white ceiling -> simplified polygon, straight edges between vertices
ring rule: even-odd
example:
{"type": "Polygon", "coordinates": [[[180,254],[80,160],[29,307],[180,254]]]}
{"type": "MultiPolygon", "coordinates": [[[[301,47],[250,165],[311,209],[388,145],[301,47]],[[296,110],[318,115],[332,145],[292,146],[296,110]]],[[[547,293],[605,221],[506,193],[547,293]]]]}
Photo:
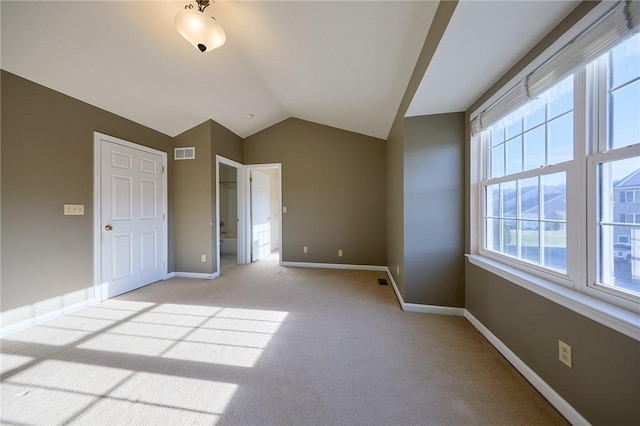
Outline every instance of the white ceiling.
{"type": "Polygon", "coordinates": [[[405,117],[464,111],[503,75],[572,10],[578,5],[580,1],[557,0],[553,1],[499,1],[461,0],[456,8],[444,35],[405,115],[405,117]]]}
{"type": "Polygon", "coordinates": [[[174,25],[174,17],[188,2],[71,1],[67,2],[2,2],[2,68],[16,74],[170,135],[175,135],[211,118],[243,138],[291,116],[386,139],[437,6],[437,2],[339,2],[277,2],[269,1],[247,2],[218,0],[205,11],[215,17],[227,33],[227,42],[222,48],[203,55],[179,35],[174,25]],[[255,115],[250,121],[246,117],[248,112],[255,115]]]}
{"type": "MultiPolygon", "coordinates": [[[[216,18],[228,36],[224,47],[203,55],[179,35],[174,26],[174,16],[188,1],[1,1],[1,67],[8,71],[172,136],[211,118],[244,138],[286,118],[295,117],[355,132],[386,139],[437,8],[438,1],[217,1],[205,11],[216,18]]],[[[461,0],[409,109],[407,116],[464,110],[579,2],[575,1],[481,1],[461,0]]]]}

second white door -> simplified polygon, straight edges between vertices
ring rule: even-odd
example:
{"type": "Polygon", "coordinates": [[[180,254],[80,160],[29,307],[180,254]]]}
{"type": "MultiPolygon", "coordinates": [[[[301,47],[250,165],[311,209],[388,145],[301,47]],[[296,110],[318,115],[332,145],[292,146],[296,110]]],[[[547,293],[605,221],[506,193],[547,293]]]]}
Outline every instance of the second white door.
{"type": "Polygon", "coordinates": [[[252,262],[268,256],[271,252],[271,243],[270,239],[271,235],[270,220],[270,175],[256,170],[250,170],[251,206],[252,262]]]}

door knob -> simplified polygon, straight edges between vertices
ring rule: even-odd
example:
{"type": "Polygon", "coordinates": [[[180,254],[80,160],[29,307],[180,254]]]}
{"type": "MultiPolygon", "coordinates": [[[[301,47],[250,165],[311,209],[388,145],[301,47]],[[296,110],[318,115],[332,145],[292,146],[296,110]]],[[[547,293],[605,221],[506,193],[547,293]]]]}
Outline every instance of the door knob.
{"type": "Polygon", "coordinates": [[[107,231],[110,231],[114,228],[110,225],[107,225],[103,228],[107,231]]]}

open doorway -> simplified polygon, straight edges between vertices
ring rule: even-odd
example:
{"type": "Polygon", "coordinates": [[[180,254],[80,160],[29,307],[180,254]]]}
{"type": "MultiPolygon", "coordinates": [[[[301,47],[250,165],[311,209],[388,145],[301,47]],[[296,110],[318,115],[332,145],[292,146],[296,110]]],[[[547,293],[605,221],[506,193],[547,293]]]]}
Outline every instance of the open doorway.
{"type": "Polygon", "coordinates": [[[239,223],[238,200],[238,172],[237,168],[224,164],[219,164],[219,181],[218,185],[219,207],[219,230],[220,236],[219,240],[220,266],[221,271],[238,264],[238,227],[239,223]]]}
{"type": "Polygon", "coordinates": [[[282,220],[281,214],[282,209],[281,164],[244,165],[221,156],[216,155],[216,213],[214,223],[214,251],[217,261],[215,270],[217,275],[239,264],[247,264],[262,259],[281,262],[282,220]]]}
{"type": "Polygon", "coordinates": [[[247,208],[244,172],[244,165],[218,155],[216,159],[216,215],[213,223],[214,227],[214,251],[217,262],[215,270],[219,276],[224,270],[246,262],[245,230],[246,226],[244,212],[247,208]]]}

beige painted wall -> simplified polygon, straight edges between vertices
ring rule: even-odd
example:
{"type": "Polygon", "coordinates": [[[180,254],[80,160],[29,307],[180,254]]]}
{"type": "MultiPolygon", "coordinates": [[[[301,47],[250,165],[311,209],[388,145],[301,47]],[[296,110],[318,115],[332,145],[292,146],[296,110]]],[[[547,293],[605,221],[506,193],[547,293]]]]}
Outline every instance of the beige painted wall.
{"type": "Polygon", "coordinates": [[[640,418],[640,405],[638,399],[640,392],[640,342],[621,334],[467,262],[466,267],[466,308],[512,351],[574,408],[593,425],[637,425],[640,418]],[[570,370],[558,360],[558,339],[572,346],[573,366],[570,370]]]}
{"type": "MultiPolygon", "coordinates": [[[[2,262],[1,310],[3,314],[21,307],[24,312],[12,317],[15,321],[80,302],[93,297],[93,132],[96,131],[167,152],[171,149],[172,141],[170,137],[2,70],[1,74],[2,96],[1,100],[2,128],[1,182],[2,262]],[[85,204],[85,216],[63,216],[64,203],[85,204]]],[[[169,270],[172,270],[172,244],[169,240],[169,270]]]]}
{"type": "Polygon", "coordinates": [[[217,189],[215,182],[216,154],[242,163],[242,139],[227,129],[212,120],[209,120],[175,137],[175,147],[196,147],[196,160],[170,160],[174,167],[171,183],[173,196],[170,213],[175,219],[174,231],[175,271],[180,272],[211,274],[217,270],[216,255],[219,246],[215,239],[215,209],[217,189]],[[200,261],[205,254],[205,262],[200,261]]]}
{"type": "Polygon", "coordinates": [[[215,177],[215,169],[211,169],[211,121],[206,121],[201,124],[180,134],[175,137],[175,147],[195,147],[196,158],[192,160],[175,160],[172,154],[169,161],[172,165],[171,185],[173,197],[169,214],[174,220],[175,271],[182,272],[211,274],[214,270],[213,241],[212,226],[214,211],[211,204],[211,200],[213,192],[212,182],[215,177]],[[206,260],[202,262],[202,254],[206,260]]]}
{"type": "Polygon", "coordinates": [[[244,149],[245,164],[282,163],[283,206],[287,207],[287,213],[282,214],[282,247],[283,261],[371,265],[385,265],[385,144],[382,140],[297,119],[291,118],[262,131],[246,139],[244,149]],[[343,249],[343,257],[338,257],[338,249],[343,249]],[[303,246],[308,246],[308,254],[303,253],[303,246]]]}
{"type": "MultiPolygon", "coordinates": [[[[640,417],[640,406],[637,402],[640,391],[640,369],[637,364],[640,359],[640,343],[606,327],[467,262],[465,276],[466,308],[564,399],[592,424],[637,424],[640,417]],[[572,346],[574,361],[573,369],[568,369],[558,361],[558,342],[559,338],[572,346]]],[[[582,2],[574,11],[516,64],[466,111],[466,134],[469,141],[469,115],[595,6],[599,2],[582,2]]],[[[469,203],[470,151],[468,142],[466,148],[465,175],[467,208],[469,203]]],[[[466,250],[470,250],[470,214],[465,208],[466,250]]]]}
{"type": "MultiPolygon", "coordinates": [[[[211,186],[213,190],[210,198],[212,217],[215,223],[216,200],[218,188],[215,181],[216,177],[215,173],[216,167],[216,154],[239,163],[243,164],[243,141],[240,137],[223,126],[215,122],[210,120],[211,146],[211,177],[212,181],[211,186]]],[[[215,254],[220,249],[219,241],[215,241],[215,229],[213,229],[212,241],[214,245],[213,249],[215,254]]],[[[214,263],[217,262],[217,256],[214,256],[214,263]]],[[[214,264],[214,271],[218,269],[214,264]]]]}

